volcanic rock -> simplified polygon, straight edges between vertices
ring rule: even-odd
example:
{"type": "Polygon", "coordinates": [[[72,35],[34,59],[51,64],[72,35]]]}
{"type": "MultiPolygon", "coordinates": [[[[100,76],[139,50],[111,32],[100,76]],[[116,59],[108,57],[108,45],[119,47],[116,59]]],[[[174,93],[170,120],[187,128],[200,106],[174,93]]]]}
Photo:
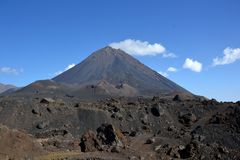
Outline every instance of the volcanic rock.
{"type": "Polygon", "coordinates": [[[181,95],[176,95],[173,99],[173,101],[182,101],[182,100],[180,96],[181,95]]]}
{"type": "Polygon", "coordinates": [[[154,104],[152,108],[151,109],[152,114],[157,117],[162,116],[164,113],[164,111],[162,107],[158,104],[154,104]]]}
{"type": "Polygon", "coordinates": [[[32,113],[35,114],[40,114],[40,112],[39,107],[35,107],[32,109],[32,113]]]}
{"type": "Polygon", "coordinates": [[[54,103],[56,101],[51,98],[44,98],[39,102],[42,103],[49,104],[50,103],[54,103]]]}
{"type": "Polygon", "coordinates": [[[46,128],[49,124],[49,122],[47,121],[43,122],[42,122],[38,124],[37,124],[36,128],[41,129],[42,129],[46,128]]]}
{"type": "Polygon", "coordinates": [[[150,138],[146,140],[146,144],[151,144],[155,142],[155,138],[153,137],[151,138],[150,138]]]}
{"type": "Polygon", "coordinates": [[[196,118],[195,114],[191,113],[180,113],[179,119],[179,123],[180,122],[185,125],[188,126],[196,122],[197,120],[197,116],[196,118]]]}
{"type": "Polygon", "coordinates": [[[80,145],[82,152],[93,152],[99,150],[101,150],[101,145],[98,139],[97,140],[96,134],[92,131],[90,130],[88,131],[82,136],[80,145]]]}
{"type": "Polygon", "coordinates": [[[102,144],[110,146],[114,145],[117,146],[122,146],[122,143],[120,139],[119,134],[120,134],[122,133],[117,133],[116,129],[112,126],[114,125],[108,124],[103,124],[97,129],[97,133],[98,139],[100,139],[102,143],[102,144]]]}

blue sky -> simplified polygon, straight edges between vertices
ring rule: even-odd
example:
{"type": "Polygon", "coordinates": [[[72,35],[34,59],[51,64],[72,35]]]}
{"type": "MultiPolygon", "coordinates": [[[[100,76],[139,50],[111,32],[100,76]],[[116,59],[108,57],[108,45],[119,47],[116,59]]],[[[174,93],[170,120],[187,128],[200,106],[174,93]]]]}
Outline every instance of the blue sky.
{"type": "Polygon", "coordinates": [[[0,69],[0,82],[14,84],[18,86],[24,86],[36,80],[52,78],[57,72],[63,71],[69,64],[76,64],[80,62],[94,51],[107,45],[115,43],[117,47],[127,49],[134,45],[136,49],[141,50],[144,55],[132,50],[131,54],[145,64],[157,71],[168,75],[167,77],[194,93],[224,101],[235,101],[240,100],[240,86],[239,82],[240,56],[240,19],[240,1],[236,0],[130,0],[80,0],[20,0],[0,0],[0,54],[1,58],[0,69]],[[169,67],[176,68],[175,72],[167,71],[169,67]],[[176,56],[164,57],[171,54],[176,56]]]}

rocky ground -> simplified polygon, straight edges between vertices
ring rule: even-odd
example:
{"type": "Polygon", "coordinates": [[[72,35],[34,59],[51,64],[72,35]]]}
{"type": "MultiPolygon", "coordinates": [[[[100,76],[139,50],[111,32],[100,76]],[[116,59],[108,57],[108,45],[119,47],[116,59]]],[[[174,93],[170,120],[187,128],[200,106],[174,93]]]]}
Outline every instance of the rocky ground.
{"type": "Polygon", "coordinates": [[[215,100],[208,100],[202,97],[187,97],[180,95],[175,95],[160,97],[155,97],[146,99],[141,97],[137,98],[109,98],[102,100],[88,101],[84,101],[72,96],[67,95],[63,96],[51,96],[45,97],[40,95],[30,96],[11,96],[0,97],[0,121],[3,126],[0,128],[0,155],[1,159],[27,159],[78,160],[93,159],[98,160],[113,159],[120,160],[124,159],[135,160],[179,159],[230,159],[228,160],[240,159],[240,102],[234,103],[222,103],[215,100]]]}

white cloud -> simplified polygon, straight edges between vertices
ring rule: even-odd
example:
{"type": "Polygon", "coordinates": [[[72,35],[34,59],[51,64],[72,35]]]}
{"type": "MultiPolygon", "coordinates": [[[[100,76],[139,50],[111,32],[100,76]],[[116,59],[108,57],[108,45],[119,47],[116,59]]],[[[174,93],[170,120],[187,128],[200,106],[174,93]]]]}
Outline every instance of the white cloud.
{"type": "Polygon", "coordinates": [[[173,67],[170,67],[166,70],[169,72],[177,72],[177,69],[173,67]]]}
{"type": "Polygon", "coordinates": [[[163,57],[166,58],[176,58],[177,56],[175,54],[171,53],[163,53],[163,57]]]}
{"type": "Polygon", "coordinates": [[[193,70],[191,71],[197,72],[201,72],[202,68],[202,64],[199,62],[195,60],[195,62],[193,59],[187,58],[185,61],[184,65],[183,63],[183,68],[193,70]]]}
{"type": "MultiPolygon", "coordinates": [[[[132,39],[126,39],[126,40],[118,42],[114,42],[108,45],[111,46],[113,48],[117,49],[121,49],[126,52],[130,54],[131,55],[145,56],[149,55],[153,56],[161,54],[163,54],[163,56],[166,51],[165,47],[158,43],[150,44],[149,42],[145,41],[136,40],[132,39]]],[[[168,56],[169,57],[175,55],[173,54],[167,54],[164,56],[168,56]]]]}
{"type": "Polygon", "coordinates": [[[0,70],[1,73],[11,74],[18,75],[23,72],[23,69],[19,69],[19,70],[14,68],[8,67],[4,67],[0,68],[0,70]]]}
{"type": "Polygon", "coordinates": [[[235,61],[240,59],[240,48],[235,48],[235,49],[228,47],[226,48],[225,48],[223,52],[224,56],[221,58],[217,57],[213,59],[213,66],[220,65],[224,65],[234,63],[235,61]]]}
{"type": "Polygon", "coordinates": [[[168,74],[165,72],[159,71],[158,73],[165,77],[168,77],[168,74]]]}
{"type": "Polygon", "coordinates": [[[76,65],[74,64],[70,64],[62,71],[58,71],[54,73],[54,75],[58,75],[61,74],[66,71],[74,67],[76,65]]]}

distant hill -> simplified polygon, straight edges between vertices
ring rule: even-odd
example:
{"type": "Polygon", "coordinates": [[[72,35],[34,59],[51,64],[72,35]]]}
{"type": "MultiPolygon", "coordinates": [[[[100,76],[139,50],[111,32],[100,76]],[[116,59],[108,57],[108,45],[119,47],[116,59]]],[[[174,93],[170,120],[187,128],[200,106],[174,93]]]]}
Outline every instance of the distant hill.
{"type": "Polygon", "coordinates": [[[6,93],[10,93],[15,91],[19,88],[13,85],[7,85],[0,83],[0,94],[6,93]]]}

